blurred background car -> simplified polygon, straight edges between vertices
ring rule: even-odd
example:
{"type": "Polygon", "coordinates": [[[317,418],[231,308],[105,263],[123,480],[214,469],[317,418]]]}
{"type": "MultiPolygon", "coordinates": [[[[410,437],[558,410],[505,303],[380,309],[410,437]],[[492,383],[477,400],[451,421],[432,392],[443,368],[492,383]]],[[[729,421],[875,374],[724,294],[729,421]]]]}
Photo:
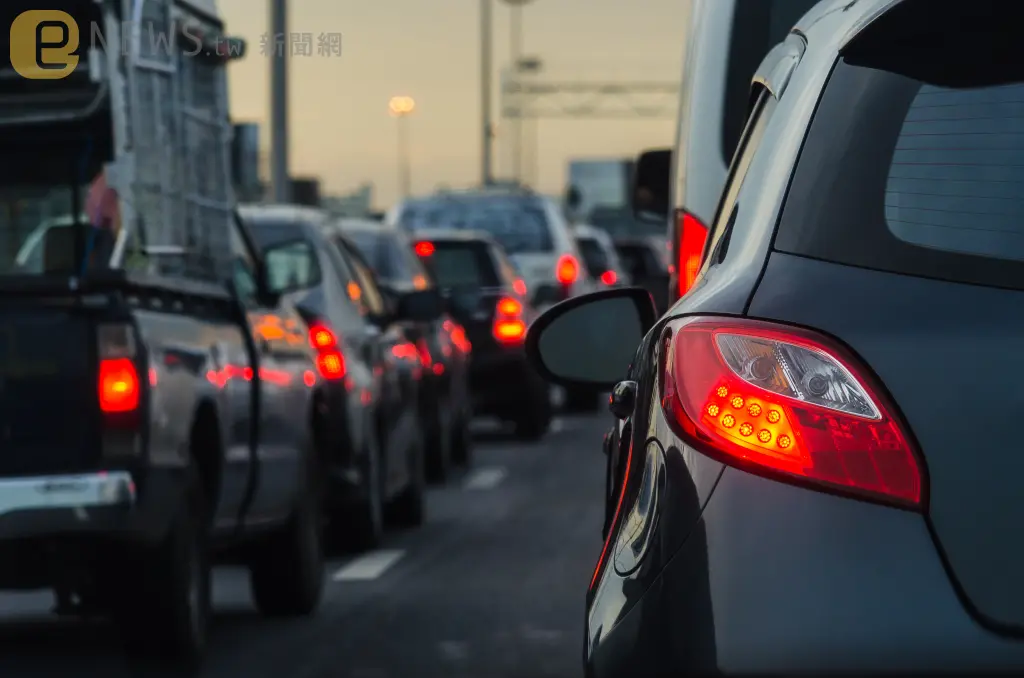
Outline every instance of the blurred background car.
{"type": "Polygon", "coordinates": [[[603,230],[585,225],[576,225],[573,230],[577,245],[580,251],[585,268],[592,279],[599,282],[601,287],[626,286],[631,285],[631,280],[625,268],[620,261],[611,236],[603,230]]]}
{"type": "Polygon", "coordinates": [[[517,273],[498,244],[488,234],[462,230],[418,231],[414,249],[433,276],[446,299],[449,312],[462,328],[472,346],[470,382],[475,414],[495,417],[514,425],[518,437],[533,440],[543,437],[552,422],[552,405],[550,388],[527,363],[523,349],[527,329],[536,315],[517,273]]]}
{"type": "MultiPolygon", "coordinates": [[[[444,482],[455,464],[469,463],[472,441],[469,429],[472,415],[469,392],[468,353],[456,350],[446,323],[451,318],[442,313],[435,318],[403,322],[402,326],[408,339],[416,348],[424,370],[421,403],[427,443],[426,454],[428,479],[434,482],[444,482]]],[[[385,297],[398,297],[419,290],[438,291],[433,279],[413,251],[408,234],[403,230],[368,220],[342,219],[331,223],[331,236],[342,250],[354,246],[375,274],[385,297]],[[336,233],[344,235],[349,244],[337,239],[336,233]]]]}
{"type": "Polygon", "coordinates": [[[322,233],[328,217],[315,209],[279,205],[244,206],[240,212],[261,249],[273,248],[265,263],[271,280],[286,281],[302,289],[287,295],[306,323],[309,342],[318,353],[318,366],[325,377],[317,386],[318,439],[326,461],[326,511],[333,541],[352,548],[367,549],[377,546],[383,538],[386,508],[398,524],[416,526],[424,521],[424,427],[418,411],[421,365],[404,357],[415,352],[400,324],[420,315],[430,301],[417,297],[431,292],[411,292],[392,313],[379,300],[371,273],[359,274],[322,233]]]}
{"type": "Polygon", "coordinates": [[[669,217],[667,229],[671,246],[671,276],[667,304],[671,305],[692,286],[707,236],[707,226],[715,216],[714,211],[727,177],[729,163],[738,144],[750,106],[750,79],[769,49],[784,38],[792,26],[818,0],[693,0],[685,43],[686,47],[679,99],[678,130],[674,153],[662,151],[665,164],[672,164],[675,180],[673,200],[675,209],[669,217]]]}
{"type": "Polygon", "coordinates": [[[412,233],[425,230],[449,229],[484,231],[497,241],[517,267],[527,288],[530,302],[540,310],[558,302],[593,289],[593,284],[581,262],[580,252],[560,208],[551,198],[518,188],[488,188],[468,191],[436,194],[430,197],[406,200],[398,204],[389,216],[391,222],[412,233]]]}
{"type": "Polygon", "coordinates": [[[663,314],[667,310],[670,260],[666,242],[663,238],[639,236],[635,237],[621,236],[614,239],[615,248],[623,267],[628,274],[633,285],[644,287],[651,294],[659,313],[663,314]]]}

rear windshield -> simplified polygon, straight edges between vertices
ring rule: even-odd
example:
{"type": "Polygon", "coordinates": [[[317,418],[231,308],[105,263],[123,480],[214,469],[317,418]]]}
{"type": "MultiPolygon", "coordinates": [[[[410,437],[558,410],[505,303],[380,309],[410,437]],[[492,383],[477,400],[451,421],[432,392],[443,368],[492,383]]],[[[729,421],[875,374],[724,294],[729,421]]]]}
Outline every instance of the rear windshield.
{"type": "Polygon", "coordinates": [[[490,235],[510,254],[550,252],[554,249],[548,219],[542,204],[536,198],[513,196],[481,196],[466,198],[454,198],[448,197],[415,201],[406,205],[401,214],[401,225],[412,231],[436,229],[463,229],[483,232],[490,235]]]}
{"type": "Polygon", "coordinates": [[[478,242],[467,242],[437,241],[432,255],[424,261],[433,274],[438,286],[442,288],[476,288],[500,286],[499,276],[486,244],[478,242]]]}
{"type": "Polygon", "coordinates": [[[350,239],[379,278],[386,281],[408,283],[422,285],[423,275],[423,268],[403,236],[393,231],[376,232],[367,230],[352,230],[344,233],[350,239]]]}
{"type": "Polygon", "coordinates": [[[257,244],[261,250],[273,249],[264,255],[269,280],[272,286],[279,288],[287,286],[292,287],[309,287],[319,284],[321,276],[316,257],[314,246],[303,238],[303,231],[298,225],[257,219],[249,222],[250,230],[257,244]],[[274,247],[291,241],[296,241],[289,245],[281,247],[274,247]]]}
{"type": "Polygon", "coordinates": [[[583,237],[577,239],[578,246],[588,272],[592,277],[599,276],[612,267],[605,251],[596,239],[583,237]]]}
{"type": "Polygon", "coordinates": [[[736,0],[730,39],[723,114],[721,148],[723,161],[728,164],[739,141],[745,121],[749,113],[751,81],[758,66],[772,47],[783,41],[791,28],[819,0],[736,0]]]}
{"type": "Polygon", "coordinates": [[[663,273],[667,271],[667,267],[663,258],[656,255],[654,249],[650,246],[638,244],[617,244],[616,249],[623,266],[631,276],[636,278],[663,273]]]}
{"type": "Polygon", "coordinates": [[[806,139],[780,225],[776,245],[779,250],[852,265],[953,281],[1024,289],[1024,63],[1012,58],[998,65],[984,53],[972,64],[960,49],[947,54],[937,47],[925,54],[904,50],[890,54],[878,49],[840,60],[827,86],[806,139]]]}

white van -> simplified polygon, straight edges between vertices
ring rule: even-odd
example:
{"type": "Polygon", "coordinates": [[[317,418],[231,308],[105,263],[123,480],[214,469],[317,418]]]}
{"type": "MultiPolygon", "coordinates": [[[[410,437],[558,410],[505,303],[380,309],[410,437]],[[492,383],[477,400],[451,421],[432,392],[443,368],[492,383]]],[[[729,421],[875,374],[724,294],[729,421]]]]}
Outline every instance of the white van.
{"type": "Polygon", "coordinates": [[[699,267],[707,232],[727,176],[728,168],[749,112],[751,79],[766,54],[810,8],[817,4],[817,0],[687,0],[687,28],[675,149],[650,151],[641,155],[636,168],[638,177],[650,171],[663,171],[666,163],[671,164],[671,196],[653,197],[650,215],[668,217],[667,232],[671,250],[669,306],[690,288],[699,267]]]}

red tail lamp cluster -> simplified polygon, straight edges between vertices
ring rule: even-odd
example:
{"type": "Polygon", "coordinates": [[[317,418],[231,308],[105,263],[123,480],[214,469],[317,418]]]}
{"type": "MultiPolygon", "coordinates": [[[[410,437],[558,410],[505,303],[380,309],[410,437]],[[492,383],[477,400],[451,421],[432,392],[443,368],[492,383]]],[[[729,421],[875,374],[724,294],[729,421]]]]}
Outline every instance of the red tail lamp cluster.
{"type": "Polygon", "coordinates": [[[337,335],[325,323],[319,322],[310,326],[309,333],[310,345],[317,351],[316,362],[317,369],[321,377],[327,380],[338,380],[346,377],[347,369],[345,359],[340,347],[337,335]]]}
{"type": "Polygon", "coordinates": [[[661,405],[675,428],[700,450],[727,463],[789,481],[855,494],[867,499],[917,508],[922,499],[922,476],[918,458],[894,409],[879,391],[866,368],[833,341],[810,331],[751,320],[702,318],[685,322],[672,337],[665,365],[661,405]]]}
{"type": "Polygon", "coordinates": [[[498,342],[504,344],[518,344],[524,341],[527,329],[526,325],[522,318],[523,307],[520,301],[511,297],[504,297],[497,302],[493,327],[493,335],[498,342]]]}

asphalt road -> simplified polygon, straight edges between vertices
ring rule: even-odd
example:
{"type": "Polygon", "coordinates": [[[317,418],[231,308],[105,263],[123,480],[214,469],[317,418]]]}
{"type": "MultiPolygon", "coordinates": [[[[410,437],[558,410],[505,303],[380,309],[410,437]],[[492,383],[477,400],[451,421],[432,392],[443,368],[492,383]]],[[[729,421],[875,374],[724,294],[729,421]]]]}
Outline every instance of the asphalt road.
{"type": "MultiPolygon", "coordinates": [[[[264,619],[253,610],[245,571],[221,568],[215,576],[216,626],[204,675],[213,678],[461,678],[512,678],[580,675],[583,595],[600,548],[604,462],[599,445],[609,414],[561,417],[548,437],[538,444],[520,444],[494,433],[478,439],[473,470],[430,493],[428,523],[418,530],[392,534],[382,550],[331,561],[324,603],[315,618],[284,621],[264,619]]],[[[130,666],[120,651],[114,632],[105,623],[56,620],[48,615],[51,596],[0,594],[0,675],[25,678],[150,676],[154,670],[130,666]]]]}

